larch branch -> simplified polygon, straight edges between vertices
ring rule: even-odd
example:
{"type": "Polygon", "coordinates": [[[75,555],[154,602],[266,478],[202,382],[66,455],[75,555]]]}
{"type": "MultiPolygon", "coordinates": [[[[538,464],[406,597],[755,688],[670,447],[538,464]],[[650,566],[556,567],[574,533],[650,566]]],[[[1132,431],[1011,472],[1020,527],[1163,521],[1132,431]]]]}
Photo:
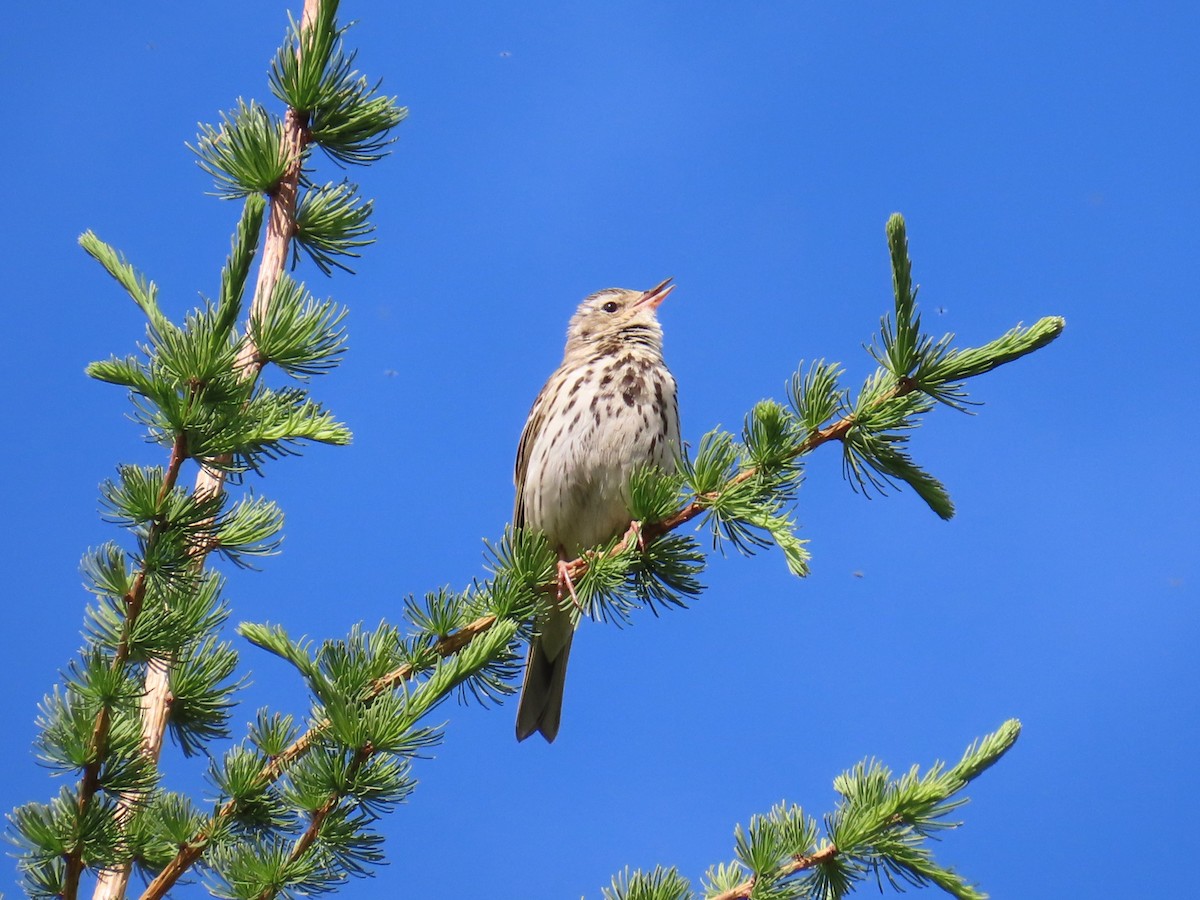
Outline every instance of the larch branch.
{"type": "MultiPolygon", "coordinates": [[[[108,741],[112,725],[112,708],[105,704],[97,714],[90,740],[89,761],[85,764],[81,779],[77,805],[81,816],[92,801],[100,787],[100,774],[108,748],[108,741]]],[[[109,667],[114,671],[121,669],[128,662],[131,635],[142,610],[146,591],[147,570],[144,561],[130,588],[123,597],[125,613],[120,640],[109,667]]],[[[176,485],[186,454],[186,439],[180,434],[173,443],[169,461],[158,496],[160,504],[166,498],[176,485]]],[[[80,845],[66,853],[63,896],[69,898],[77,896],[85,863],[80,845]]],[[[156,523],[149,530],[146,540],[147,548],[153,547],[158,540],[163,528],[156,523]]],[[[125,819],[137,798],[130,795],[129,804],[119,806],[119,814],[125,819]]]]}
{"type": "MultiPolygon", "coordinates": [[[[288,167],[271,195],[270,211],[250,311],[251,318],[265,315],[278,281],[286,267],[290,245],[296,226],[296,210],[305,149],[310,139],[307,113],[288,107],[284,117],[283,141],[288,167]]],[[[170,690],[171,658],[157,658],[147,666],[141,707],[143,752],[155,762],[159,758],[169,719],[172,699],[170,690]]],[[[101,871],[92,900],[117,900],[124,896],[131,868],[127,865],[101,871]]],[[[226,474],[222,469],[202,465],[195,480],[194,493],[197,497],[215,497],[224,490],[226,474]]],[[[263,361],[247,330],[235,364],[242,377],[253,381],[262,369],[263,361]]],[[[320,8],[320,0],[305,0],[300,29],[301,35],[312,27],[320,8]]],[[[126,794],[119,797],[119,815],[125,820],[141,798],[126,794]]],[[[196,565],[203,566],[204,555],[201,551],[196,558],[196,565]]],[[[299,55],[302,40],[295,49],[299,55]]]]}

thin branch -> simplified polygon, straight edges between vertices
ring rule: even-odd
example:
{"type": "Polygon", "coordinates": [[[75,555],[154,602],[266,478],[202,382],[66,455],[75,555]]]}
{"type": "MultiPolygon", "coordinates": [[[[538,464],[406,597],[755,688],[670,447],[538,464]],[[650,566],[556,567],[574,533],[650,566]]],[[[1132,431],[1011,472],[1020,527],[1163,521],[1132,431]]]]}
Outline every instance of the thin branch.
{"type": "MultiPolygon", "coordinates": [[[[100,787],[100,774],[107,751],[108,740],[112,724],[111,706],[103,705],[97,714],[90,740],[90,761],[84,766],[77,804],[81,816],[92,801],[100,787]]],[[[111,671],[117,671],[125,665],[128,659],[130,638],[142,610],[145,596],[147,572],[144,560],[133,582],[123,598],[125,611],[121,637],[110,665],[111,671]]],[[[160,504],[174,488],[187,455],[185,436],[181,434],[174,440],[169,462],[158,497],[160,504]]],[[[80,845],[66,853],[63,897],[76,897],[85,866],[80,845]]],[[[162,534],[162,527],[157,523],[151,526],[146,538],[147,556],[162,534]]],[[[122,806],[118,814],[126,817],[129,811],[122,806]]]]}
{"type": "MultiPolygon", "coordinates": [[[[723,491],[752,479],[759,473],[757,467],[751,467],[742,471],[724,484],[720,490],[698,496],[691,502],[663,520],[646,523],[632,522],[620,542],[613,547],[610,555],[617,556],[636,544],[641,546],[674,530],[705,512],[723,491]]],[[[807,454],[817,447],[834,440],[843,440],[856,422],[856,416],[849,414],[824,428],[814,431],[787,455],[791,459],[807,454]]],[[[916,391],[917,387],[909,378],[900,380],[894,388],[880,396],[871,406],[876,406],[916,391]]],[[[592,560],[604,554],[587,554],[568,562],[568,571],[572,580],[577,580],[589,569],[592,560]]]]}
{"type": "MultiPolygon", "coordinates": [[[[300,860],[316,841],[325,821],[336,809],[344,795],[335,791],[318,809],[313,811],[310,821],[304,832],[297,840],[288,858],[288,864],[293,864],[300,860]]],[[[346,781],[349,782],[374,753],[374,747],[369,745],[356,751],[348,768],[346,781]]],[[[269,900],[278,893],[278,889],[273,886],[265,889],[259,896],[259,900],[269,900]]]]}
{"type": "MultiPolygon", "coordinates": [[[[796,856],[779,868],[774,874],[779,879],[785,878],[800,872],[813,868],[835,857],[839,851],[835,846],[829,845],[810,856],[796,856]]],[[[707,899],[710,900],[748,900],[756,883],[756,876],[752,877],[728,890],[707,899]]]]}

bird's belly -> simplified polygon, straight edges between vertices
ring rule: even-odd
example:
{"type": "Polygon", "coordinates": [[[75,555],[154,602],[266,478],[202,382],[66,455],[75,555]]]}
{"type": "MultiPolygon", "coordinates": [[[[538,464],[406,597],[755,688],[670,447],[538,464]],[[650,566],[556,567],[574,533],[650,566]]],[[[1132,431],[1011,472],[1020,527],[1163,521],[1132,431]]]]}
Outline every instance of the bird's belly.
{"type": "Polygon", "coordinates": [[[627,484],[635,469],[650,463],[666,469],[674,459],[661,432],[638,406],[626,406],[618,402],[597,424],[594,417],[581,417],[576,427],[554,435],[544,434],[532,451],[525,484],[526,525],[544,533],[553,545],[573,555],[589,547],[605,542],[622,532],[631,519],[627,484]]]}

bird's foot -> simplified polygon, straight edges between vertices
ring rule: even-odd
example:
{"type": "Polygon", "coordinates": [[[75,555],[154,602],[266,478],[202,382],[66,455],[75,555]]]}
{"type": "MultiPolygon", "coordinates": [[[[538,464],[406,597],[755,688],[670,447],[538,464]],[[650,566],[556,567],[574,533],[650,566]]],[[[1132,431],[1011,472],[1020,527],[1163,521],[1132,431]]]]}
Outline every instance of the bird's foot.
{"type": "Polygon", "coordinates": [[[643,523],[639,520],[633,520],[630,524],[630,530],[634,532],[637,547],[639,551],[644,554],[647,547],[647,543],[643,531],[643,523]]]}

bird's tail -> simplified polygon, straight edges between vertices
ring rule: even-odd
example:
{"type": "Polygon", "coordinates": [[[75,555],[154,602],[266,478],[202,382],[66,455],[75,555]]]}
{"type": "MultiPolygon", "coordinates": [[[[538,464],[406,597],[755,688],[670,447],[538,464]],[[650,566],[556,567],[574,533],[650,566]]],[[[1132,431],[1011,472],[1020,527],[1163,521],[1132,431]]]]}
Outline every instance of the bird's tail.
{"type": "Polygon", "coordinates": [[[517,714],[516,735],[518,741],[523,741],[535,732],[540,732],[548,742],[553,742],[559,729],[567,665],[573,634],[568,633],[558,653],[552,658],[547,655],[543,638],[537,635],[531,641],[517,714]]]}

